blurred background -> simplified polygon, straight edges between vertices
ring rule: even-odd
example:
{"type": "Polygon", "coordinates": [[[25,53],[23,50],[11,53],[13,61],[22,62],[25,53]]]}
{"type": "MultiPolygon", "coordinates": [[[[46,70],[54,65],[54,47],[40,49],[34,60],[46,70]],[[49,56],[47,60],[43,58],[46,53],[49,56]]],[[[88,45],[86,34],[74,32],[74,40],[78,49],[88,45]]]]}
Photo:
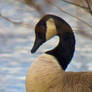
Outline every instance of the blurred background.
{"type": "Polygon", "coordinates": [[[40,55],[45,51],[55,47],[57,45],[58,41],[58,37],[55,37],[47,42],[34,54],[33,55],[30,53],[30,49],[31,49],[35,38],[34,37],[34,29],[35,25],[43,15],[48,14],[53,14],[61,17],[70,24],[72,28],[74,31],[76,39],[76,50],[73,58],[66,71],[72,71],[76,72],[83,71],[92,71],[92,0],[0,0],[0,92],[26,92],[25,89],[25,77],[27,73],[28,69],[33,61],[34,61],[36,57],[40,55]]]}

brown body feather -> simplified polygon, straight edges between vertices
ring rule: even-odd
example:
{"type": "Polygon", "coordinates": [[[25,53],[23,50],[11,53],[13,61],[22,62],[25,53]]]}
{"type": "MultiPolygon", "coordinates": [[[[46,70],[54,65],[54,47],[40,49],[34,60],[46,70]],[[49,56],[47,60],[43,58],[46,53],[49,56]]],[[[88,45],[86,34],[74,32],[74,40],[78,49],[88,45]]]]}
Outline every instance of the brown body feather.
{"type": "Polygon", "coordinates": [[[29,92],[92,92],[92,72],[66,72],[62,69],[61,68],[57,61],[53,56],[45,54],[42,55],[38,58],[36,59],[38,60],[34,61],[29,70],[26,78],[26,91],[29,92]]]}

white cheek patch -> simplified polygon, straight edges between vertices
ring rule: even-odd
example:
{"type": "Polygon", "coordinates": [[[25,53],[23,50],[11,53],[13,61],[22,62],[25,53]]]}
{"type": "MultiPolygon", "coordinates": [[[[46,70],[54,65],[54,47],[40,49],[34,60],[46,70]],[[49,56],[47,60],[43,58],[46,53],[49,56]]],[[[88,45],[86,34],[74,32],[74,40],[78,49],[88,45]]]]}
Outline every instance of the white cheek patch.
{"type": "Polygon", "coordinates": [[[47,40],[56,35],[57,33],[56,26],[54,21],[51,17],[47,22],[46,25],[47,25],[46,36],[46,40],[47,40]]]}

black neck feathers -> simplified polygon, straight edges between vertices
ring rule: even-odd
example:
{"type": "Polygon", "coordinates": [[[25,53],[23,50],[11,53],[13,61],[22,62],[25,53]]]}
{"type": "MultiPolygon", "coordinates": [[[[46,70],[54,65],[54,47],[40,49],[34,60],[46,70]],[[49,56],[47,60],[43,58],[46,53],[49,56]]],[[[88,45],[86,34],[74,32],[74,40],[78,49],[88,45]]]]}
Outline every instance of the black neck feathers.
{"type": "Polygon", "coordinates": [[[57,28],[59,39],[60,37],[59,43],[57,47],[50,51],[48,51],[45,53],[55,56],[61,66],[61,68],[63,68],[65,70],[70,62],[73,56],[75,48],[75,37],[72,29],[69,25],[68,23],[67,23],[62,19],[58,17],[54,17],[56,18],[52,17],[54,18],[56,26],[56,30],[57,28]]]}
{"type": "Polygon", "coordinates": [[[70,62],[73,56],[73,55],[75,48],[75,39],[73,34],[68,34],[64,35],[64,37],[58,36],[60,37],[60,41],[57,47],[54,49],[50,51],[47,51],[46,53],[51,55],[55,56],[55,57],[58,61],[61,66],[62,69],[65,70],[70,62]]]}

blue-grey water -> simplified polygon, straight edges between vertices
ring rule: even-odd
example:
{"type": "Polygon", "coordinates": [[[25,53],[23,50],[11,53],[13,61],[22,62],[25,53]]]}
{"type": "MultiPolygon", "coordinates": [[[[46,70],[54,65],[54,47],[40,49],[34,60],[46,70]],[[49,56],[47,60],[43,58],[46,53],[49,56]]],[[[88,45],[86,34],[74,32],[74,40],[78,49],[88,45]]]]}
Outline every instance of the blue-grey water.
{"type": "MultiPolygon", "coordinates": [[[[58,38],[56,37],[52,39],[46,43],[38,50],[36,54],[32,55],[30,52],[30,50],[32,47],[34,39],[34,28],[36,23],[39,19],[39,14],[36,10],[32,8],[27,6],[23,1],[24,0],[17,1],[19,0],[0,0],[0,40],[0,92],[25,92],[25,79],[28,69],[33,61],[34,61],[36,57],[43,53],[44,51],[56,46],[58,38]]],[[[73,58],[68,68],[67,67],[67,71],[76,71],[74,72],[81,71],[92,71],[92,39],[82,36],[76,32],[75,31],[76,41],[76,50],[73,58]]],[[[54,8],[49,7],[52,9],[49,9],[45,10],[47,13],[52,13],[62,17],[68,22],[70,22],[71,26],[75,28],[76,28],[76,19],[69,17],[66,14],[60,13],[60,11],[53,7],[54,8]],[[48,12],[46,11],[48,10],[48,12]]],[[[62,5],[66,8],[65,4],[63,1],[62,5]]],[[[90,24],[92,24],[92,21],[89,20],[90,24]]],[[[90,28],[88,29],[92,31],[92,30],[90,28]]],[[[60,3],[57,4],[60,6],[60,3]]],[[[67,10],[69,10],[70,11],[68,7],[67,10]]],[[[86,31],[90,33],[88,30],[86,31]]],[[[83,17],[85,17],[84,14],[83,17]]],[[[45,5],[44,7],[46,7],[45,5]]],[[[73,7],[72,9],[74,9],[73,7]]],[[[89,14],[88,16],[90,16],[89,14]]],[[[84,19],[85,21],[85,18],[84,19]]]]}

